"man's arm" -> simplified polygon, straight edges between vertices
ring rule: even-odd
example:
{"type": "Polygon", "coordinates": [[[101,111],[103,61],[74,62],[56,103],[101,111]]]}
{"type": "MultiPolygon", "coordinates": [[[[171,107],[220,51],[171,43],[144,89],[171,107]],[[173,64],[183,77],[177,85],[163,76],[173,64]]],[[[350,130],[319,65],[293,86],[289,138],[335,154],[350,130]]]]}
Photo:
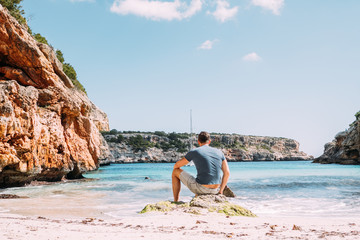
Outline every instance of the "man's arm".
{"type": "Polygon", "coordinates": [[[174,168],[175,169],[180,168],[184,166],[190,162],[184,157],[183,158],[175,163],[174,168]]]}
{"type": "Polygon", "coordinates": [[[220,186],[220,190],[219,193],[222,194],[223,194],[224,189],[227,184],[230,174],[230,173],[229,169],[228,164],[226,159],[222,161],[222,166],[223,176],[222,181],[220,186]]]}

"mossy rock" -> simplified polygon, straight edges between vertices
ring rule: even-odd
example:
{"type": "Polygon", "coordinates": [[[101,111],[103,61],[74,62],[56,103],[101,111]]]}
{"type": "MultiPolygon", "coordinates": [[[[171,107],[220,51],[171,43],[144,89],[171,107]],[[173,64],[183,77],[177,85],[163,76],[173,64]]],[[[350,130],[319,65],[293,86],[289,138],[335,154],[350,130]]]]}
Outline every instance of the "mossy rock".
{"type": "Polygon", "coordinates": [[[237,216],[256,217],[256,215],[249,210],[242,207],[238,205],[231,203],[227,201],[225,196],[221,195],[203,195],[193,198],[189,203],[179,202],[163,201],[153,204],[147,204],[144,208],[140,213],[144,213],[156,211],[159,212],[168,212],[175,211],[179,210],[183,212],[197,215],[204,214],[211,212],[215,212],[227,215],[228,216],[237,216]]]}
{"type": "Polygon", "coordinates": [[[168,212],[180,207],[189,207],[189,204],[181,202],[177,202],[177,203],[169,201],[163,201],[153,204],[149,204],[144,207],[144,209],[139,213],[145,213],[155,211],[164,212],[168,212]]]}
{"type": "MultiPolygon", "coordinates": [[[[227,202],[226,202],[222,204],[217,208],[212,210],[214,211],[214,210],[219,213],[222,213],[228,216],[240,216],[253,217],[257,217],[256,215],[249,210],[242,207],[238,205],[227,202]]],[[[210,209],[209,210],[210,212],[210,209]]]]}

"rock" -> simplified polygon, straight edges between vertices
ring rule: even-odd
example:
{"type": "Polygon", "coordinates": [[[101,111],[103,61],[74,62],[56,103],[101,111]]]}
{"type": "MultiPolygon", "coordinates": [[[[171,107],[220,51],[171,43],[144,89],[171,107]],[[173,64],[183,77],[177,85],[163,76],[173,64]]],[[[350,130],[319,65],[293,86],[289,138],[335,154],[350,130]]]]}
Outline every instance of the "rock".
{"type": "MultiPolygon", "coordinates": [[[[20,69],[27,77],[31,79],[33,83],[29,85],[39,88],[44,88],[57,85],[57,82],[61,81],[56,73],[55,73],[52,65],[41,51],[37,45],[37,43],[24,27],[19,24],[8,12],[7,10],[0,6],[0,53],[1,59],[0,57],[1,66],[10,66],[15,69],[20,69]]],[[[18,80],[17,78],[12,80],[18,80]]]]}
{"type": "Polygon", "coordinates": [[[227,186],[225,186],[225,188],[223,192],[223,194],[224,196],[233,198],[236,197],[236,196],[232,190],[227,186]]]}
{"type": "Polygon", "coordinates": [[[199,195],[191,200],[190,202],[190,206],[195,207],[207,208],[208,209],[216,207],[219,203],[223,203],[227,202],[227,198],[223,195],[199,195]]]}
{"type": "Polygon", "coordinates": [[[14,199],[25,198],[29,198],[27,197],[20,196],[13,194],[0,194],[0,199],[14,199]]]}
{"type": "Polygon", "coordinates": [[[100,153],[99,160],[100,166],[108,165],[111,163],[115,162],[115,160],[109,148],[108,144],[102,135],[100,133],[99,137],[101,141],[100,149],[100,153]]]}
{"type": "Polygon", "coordinates": [[[37,42],[37,44],[40,49],[45,56],[50,62],[52,65],[55,72],[60,78],[64,83],[66,87],[73,88],[74,86],[72,82],[66,74],[64,73],[62,64],[58,59],[56,56],[56,55],[52,48],[46,44],[41,43],[37,42]]]}
{"type": "Polygon", "coordinates": [[[174,210],[178,205],[175,203],[168,201],[162,201],[154,204],[150,204],[146,205],[142,211],[139,213],[144,213],[153,211],[166,212],[174,210]]]}
{"type": "Polygon", "coordinates": [[[27,86],[37,86],[37,84],[30,79],[21,69],[17,69],[10,67],[6,66],[4,67],[0,67],[0,73],[3,74],[4,77],[8,79],[12,79],[15,80],[21,84],[27,86]]]}
{"type": "Polygon", "coordinates": [[[153,204],[149,204],[139,213],[145,213],[153,211],[166,212],[173,211],[177,211],[194,214],[206,214],[210,212],[215,212],[223,214],[227,216],[238,216],[257,217],[252,212],[235,204],[228,202],[226,197],[223,195],[201,195],[193,198],[189,203],[179,202],[177,203],[168,201],[164,201],[153,204]]]}
{"type": "Polygon", "coordinates": [[[314,163],[318,163],[327,164],[334,163],[348,165],[360,165],[360,119],[358,119],[352,123],[350,128],[346,131],[339,132],[335,137],[335,138],[332,142],[325,144],[324,149],[324,153],[319,157],[314,160],[314,163]]]}
{"type": "Polygon", "coordinates": [[[74,88],[71,82],[63,72],[61,63],[57,59],[55,53],[49,46],[37,43],[29,33],[0,5],[0,127],[0,187],[22,186],[35,180],[42,181],[59,181],[65,176],[70,179],[81,178],[83,172],[97,169],[100,164],[112,156],[105,141],[100,133],[109,129],[107,116],[91,102],[85,94],[74,88]]]}

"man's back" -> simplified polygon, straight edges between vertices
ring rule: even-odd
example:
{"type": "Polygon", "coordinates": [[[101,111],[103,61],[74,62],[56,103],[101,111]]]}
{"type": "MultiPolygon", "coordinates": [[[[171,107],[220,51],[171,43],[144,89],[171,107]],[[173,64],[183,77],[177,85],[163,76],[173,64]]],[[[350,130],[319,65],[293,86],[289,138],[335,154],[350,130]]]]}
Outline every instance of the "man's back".
{"type": "Polygon", "coordinates": [[[204,145],[191,151],[186,154],[185,158],[189,161],[193,161],[196,167],[197,171],[197,176],[196,181],[200,184],[208,185],[213,184],[221,184],[221,173],[222,161],[225,160],[225,156],[219,149],[213,148],[207,145],[204,145]]]}
{"type": "Polygon", "coordinates": [[[230,175],[230,173],[228,165],[224,155],[220,150],[210,147],[209,144],[211,143],[210,134],[203,131],[198,136],[198,143],[200,147],[189,152],[180,160],[175,163],[173,172],[172,173],[172,186],[175,203],[179,200],[179,195],[181,188],[181,182],[197,195],[208,194],[222,194],[225,188],[230,175]],[[180,168],[189,163],[192,159],[197,169],[197,177],[196,179],[190,174],[180,168]],[[221,178],[221,171],[223,175],[221,178]]]}

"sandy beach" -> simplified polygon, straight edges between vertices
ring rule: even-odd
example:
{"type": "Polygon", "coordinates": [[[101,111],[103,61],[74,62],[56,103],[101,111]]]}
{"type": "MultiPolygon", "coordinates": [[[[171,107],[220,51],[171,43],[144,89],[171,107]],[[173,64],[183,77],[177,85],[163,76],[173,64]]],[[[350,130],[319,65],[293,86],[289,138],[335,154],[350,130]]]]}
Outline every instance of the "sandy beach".
{"type": "Polygon", "coordinates": [[[94,216],[90,214],[79,217],[73,217],[70,213],[68,218],[45,217],[40,215],[26,216],[7,213],[1,213],[0,218],[0,239],[25,239],[29,240],[56,239],[174,239],[294,239],[360,239],[360,222],[358,219],[342,218],[331,219],[327,218],[279,218],[259,217],[255,218],[245,217],[228,217],[224,215],[213,213],[205,215],[191,215],[179,212],[163,213],[153,212],[131,217],[116,219],[104,216],[94,216]]]}
{"type": "Polygon", "coordinates": [[[343,1],[236,0],[46,0],[42,1],[0,0],[0,240],[126,240],[153,239],[157,240],[260,239],[337,239],[360,240],[360,121],[359,40],[360,1],[343,1]],[[226,185],[235,193],[231,197],[224,190],[226,185]],[[194,178],[177,169],[182,168],[194,178]]]}
{"type": "MultiPolygon", "coordinates": [[[[138,213],[146,204],[158,202],[160,198],[151,198],[141,193],[145,188],[158,186],[154,183],[142,182],[139,187],[132,190],[132,195],[127,195],[128,191],[119,192],[113,191],[114,187],[113,182],[104,182],[98,181],[87,181],[42,185],[35,185],[22,188],[6,189],[3,193],[19,195],[24,198],[10,199],[0,199],[0,239],[32,240],[73,239],[165,239],[299,239],[360,239],[360,220],[357,216],[356,204],[352,206],[353,212],[342,202],[337,203],[328,199],[309,199],[283,198],[279,201],[252,201],[246,198],[242,197],[232,201],[254,212],[258,217],[227,216],[219,213],[209,213],[202,215],[196,215],[177,210],[165,213],[159,212],[138,213]]],[[[180,200],[188,202],[192,199],[191,195],[185,188],[180,200]]],[[[152,188],[151,194],[168,195],[168,191],[158,193],[152,188]]],[[[116,165],[116,172],[123,173],[117,167],[127,167],[122,165],[116,165]]],[[[167,185],[160,182],[160,189],[167,185]]]]}

